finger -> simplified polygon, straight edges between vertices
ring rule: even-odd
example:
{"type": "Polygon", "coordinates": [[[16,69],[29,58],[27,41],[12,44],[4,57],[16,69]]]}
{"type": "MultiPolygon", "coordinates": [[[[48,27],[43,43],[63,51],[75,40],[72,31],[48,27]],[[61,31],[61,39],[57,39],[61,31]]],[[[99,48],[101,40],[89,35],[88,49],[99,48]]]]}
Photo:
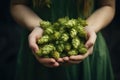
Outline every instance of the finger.
{"type": "Polygon", "coordinates": [[[82,55],[70,56],[69,58],[70,60],[75,61],[81,61],[85,59],[87,57],[92,54],[93,50],[93,46],[89,48],[87,52],[88,53],[82,54],[84,55],[80,54],[82,55]]]}
{"type": "Polygon", "coordinates": [[[64,62],[63,58],[59,58],[58,60],[57,58],[57,62],[62,63],[64,62]]]}
{"type": "Polygon", "coordinates": [[[85,58],[83,56],[85,55],[78,55],[76,56],[70,56],[70,58],[69,59],[73,61],[81,61],[85,58]]]}
{"type": "Polygon", "coordinates": [[[63,57],[63,59],[65,62],[69,61],[69,57],[63,57]]]}
{"type": "Polygon", "coordinates": [[[54,67],[58,67],[59,65],[59,63],[55,62],[57,63],[54,63],[44,64],[44,66],[53,68],[54,67]]]}
{"type": "Polygon", "coordinates": [[[88,54],[91,55],[93,51],[93,45],[92,47],[88,49],[88,54]]]}
{"type": "Polygon", "coordinates": [[[35,53],[39,50],[38,45],[36,43],[36,38],[33,36],[29,36],[29,45],[30,47],[33,51],[35,53]]]}
{"type": "Polygon", "coordinates": [[[85,44],[86,47],[89,48],[94,45],[94,44],[96,40],[96,34],[95,33],[91,33],[89,34],[88,35],[88,40],[85,44]]]}
{"type": "Polygon", "coordinates": [[[78,61],[74,61],[70,60],[69,62],[68,60],[68,63],[75,64],[80,64],[78,63],[82,62],[82,60],[78,61]]]}
{"type": "Polygon", "coordinates": [[[39,49],[39,48],[36,42],[42,35],[43,31],[40,27],[36,27],[31,33],[28,38],[29,42],[29,45],[30,47],[33,51],[35,54],[39,49]]]}
{"type": "Polygon", "coordinates": [[[36,27],[34,31],[34,32],[38,33],[39,31],[39,34],[38,39],[41,35],[42,36],[43,33],[43,29],[39,27],[36,27]]]}
{"type": "Polygon", "coordinates": [[[56,62],[56,60],[52,58],[38,58],[39,62],[45,64],[43,63],[50,64],[51,62],[51,64],[56,62]]]}
{"type": "Polygon", "coordinates": [[[40,63],[47,67],[55,67],[59,66],[59,64],[58,61],[57,63],[55,59],[51,58],[43,58],[39,57],[35,52],[34,54],[35,56],[39,63],[40,63]]]}

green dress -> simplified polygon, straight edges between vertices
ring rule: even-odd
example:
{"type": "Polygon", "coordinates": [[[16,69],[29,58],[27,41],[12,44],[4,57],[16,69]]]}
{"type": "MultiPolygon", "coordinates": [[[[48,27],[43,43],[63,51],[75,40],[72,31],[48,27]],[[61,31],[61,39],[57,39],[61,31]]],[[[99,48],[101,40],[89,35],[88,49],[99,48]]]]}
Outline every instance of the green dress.
{"type": "MultiPolygon", "coordinates": [[[[18,80],[114,80],[111,66],[111,62],[110,62],[108,50],[106,44],[102,35],[99,31],[97,34],[97,39],[94,48],[93,54],[88,57],[82,62],[79,64],[65,65],[55,68],[51,68],[45,67],[37,61],[33,55],[31,50],[28,45],[28,40],[27,38],[29,34],[29,31],[25,29],[22,36],[21,46],[20,51],[18,57],[17,69],[15,79],[18,80]]],[[[87,18],[85,17],[87,16],[83,15],[83,10],[82,3],[80,3],[80,6],[76,5],[77,4],[76,0],[51,0],[52,2],[52,4],[50,8],[44,7],[41,8],[31,7],[43,20],[48,20],[52,22],[53,22],[59,18],[62,17],[68,16],[71,18],[76,18],[79,16],[83,18],[87,18]]],[[[94,6],[94,0],[89,0],[87,1],[91,1],[92,8],[90,9],[89,14],[95,9],[94,6]]]]}

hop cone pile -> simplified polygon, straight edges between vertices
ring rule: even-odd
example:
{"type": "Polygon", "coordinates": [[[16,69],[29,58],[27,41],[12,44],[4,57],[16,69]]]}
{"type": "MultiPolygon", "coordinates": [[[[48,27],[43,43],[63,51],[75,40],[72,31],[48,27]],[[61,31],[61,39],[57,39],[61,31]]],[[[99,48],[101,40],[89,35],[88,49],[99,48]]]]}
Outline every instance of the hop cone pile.
{"type": "Polygon", "coordinates": [[[39,51],[36,53],[41,57],[53,58],[57,59],[61,57],[70,56],[74,55],[85,54],[87,51],[87,49],[84,44],[85,44],[87,35],[85,30],[84,29],[85,25],[86,27],[87,25],[86,21],[80,18],[74,19],[70,19],[67,17],[63,17],[65,18],[60,18],[55,22],[52,23],[48,21],[42,21],[41,20],[40,25],[43,29],[44,30],[43,35],[42,37],[38,39],[37,43],[39,47],[39,51]]]}

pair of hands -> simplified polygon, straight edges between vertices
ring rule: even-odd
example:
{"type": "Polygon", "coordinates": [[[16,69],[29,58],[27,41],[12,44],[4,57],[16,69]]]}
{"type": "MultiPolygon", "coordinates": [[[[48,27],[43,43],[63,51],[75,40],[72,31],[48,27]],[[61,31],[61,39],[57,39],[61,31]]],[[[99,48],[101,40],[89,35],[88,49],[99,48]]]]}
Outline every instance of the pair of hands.
{"type": "Polygon", "coordinates": [[[88,56],[92,53],[95,41],[96,41],[96,35],[95,31],[90,28],[91,27],[86,26],[85,29],[87,32],[87,38],[88,38],[86,43],[85,44],[85,45],[88,49],[87,53],[83,55],[72,56],[68,57],[58,58],[60,59],[56,60],[53,58],[43,58],[39,57],[36,53],[37,50],[39,50],[38,45],[36,43],[37,39],[41,37],[43,32],[43,30],[39,27],[34,28],[32,32],[30,34],[28,38],[29,42],[29,45],[33,52],[33,53],[38,61],[42,64],[47,67],[56,67],[60,66],[61,63],[63,63],[67,62],[69,64],[76,64],[81,62],[82,61],[88,56]]]}

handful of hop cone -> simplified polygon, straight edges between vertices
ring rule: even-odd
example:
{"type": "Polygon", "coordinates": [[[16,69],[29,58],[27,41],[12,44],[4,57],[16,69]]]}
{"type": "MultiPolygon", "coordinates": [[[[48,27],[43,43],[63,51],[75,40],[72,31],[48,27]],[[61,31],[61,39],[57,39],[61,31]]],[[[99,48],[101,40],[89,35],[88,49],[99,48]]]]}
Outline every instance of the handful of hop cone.
{"type": "Polygon", "coordinates": [[[74,55],[85,54],[87,51],[87,49],[84,44],[85,44],[87,35],[85,30],[84,29],[85,25],[86,27],[87,25],[86,21],[80,18],[74,19],[70,19],[67,17],[63,17],[65,18],[60,18],[55,22],[52,23],[48,21],[42,21],[41,20],[40,25],[44,31],[42,37],[38,39],[37,43],[39,47],[39,51],[37,51],[37,53],[40,57],[53,58],[57,59],[61,57],[70,56],[74,55]]]}

